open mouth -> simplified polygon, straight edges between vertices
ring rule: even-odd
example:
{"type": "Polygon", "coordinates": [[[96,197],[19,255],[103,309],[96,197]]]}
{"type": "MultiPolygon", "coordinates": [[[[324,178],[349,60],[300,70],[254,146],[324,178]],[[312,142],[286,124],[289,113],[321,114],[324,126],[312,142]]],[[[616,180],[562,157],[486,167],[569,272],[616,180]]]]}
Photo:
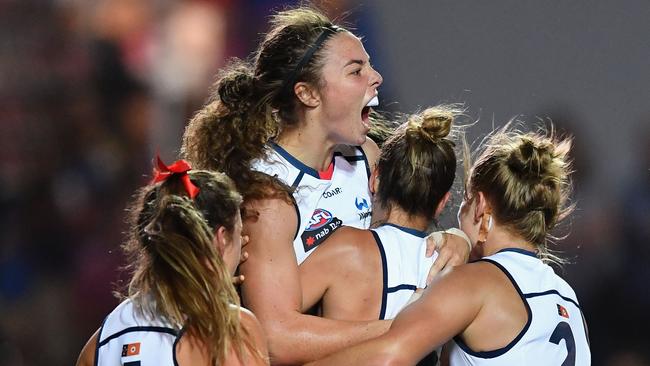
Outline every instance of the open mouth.
{"type": "Polygon", "coordinates": [[[371,107],[378,106],[379,104],[378,98],[379,97],[375,96],[363,107],[361,114],[362,121],[364,125],[366,128],[370,128],[369,113],[370,115],[371,107]]]}
{"type": "Polygon", "coordinates": [[[369,122],[369,115],[371,108],[368,106],[364,106],[366,107],[363,107],[361,114],[362,121],[365,126],[365,127],[369,128],[370,123],[369,122]]]}

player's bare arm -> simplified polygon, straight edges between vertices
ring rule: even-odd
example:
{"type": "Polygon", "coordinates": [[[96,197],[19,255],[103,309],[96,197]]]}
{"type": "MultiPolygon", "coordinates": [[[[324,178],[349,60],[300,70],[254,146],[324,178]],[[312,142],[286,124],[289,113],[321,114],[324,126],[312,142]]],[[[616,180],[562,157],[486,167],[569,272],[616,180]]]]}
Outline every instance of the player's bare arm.
{"type": "Polygon", "coordinates": [[[381,261],[377,246],[369,231],[343,226],[336,231],[322,244],[300,265],[300,276],[303,294],[303,311],[309,309],[322,299],[322,314],[325,318],[347,320],[376,320],[379,316],[381,303],[380,298],[383,283],[381,261]]]}
{"type": "Polygon", "coordinates": [[[424,293],[421,299],[406,307],[397,317],[394,321],[389,332],[377,338],[339,352],[309,365],[406,365],[415,364],[446,341],[464,330],[477,315],[481,308],[483,295],[478,284],[469,284],[467,266],[462,266],[446,270],[441,275],[436,277],[424,293]]]}
{"type": "Polygon", "coordinates": [[[244,223],[245,233],[251,239],[246,247],[250,258],[239,268],[246,279],[242,286],[243,303],[256,314],[269,341],[269,351],[272,364],[299,364],[323,357],[335,351],[383,333],[389,326],[387,322],[342,322],[301,314],[302,298],[298,267],[292,243],[297,221],[294,207],[279,199],[250,202],[246,210],[256,210],[259,214],[256,220],[248,220],[244,223]]]}
{"type": "Polygon", "coordinates": [[[97,344],[99,333],[99,328],[90,338],[85,345],[82,350],[79,356],[77,361],[76,366],[90,366],[94,365],[95,359],[95,351],[97,344]]]}

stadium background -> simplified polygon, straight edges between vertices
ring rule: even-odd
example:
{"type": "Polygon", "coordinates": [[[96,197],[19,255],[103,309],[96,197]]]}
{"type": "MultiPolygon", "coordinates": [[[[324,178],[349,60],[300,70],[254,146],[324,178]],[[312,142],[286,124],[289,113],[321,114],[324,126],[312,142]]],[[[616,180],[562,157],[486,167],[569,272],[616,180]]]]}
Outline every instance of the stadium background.
{"type": "MultiPolygon", "coordinates": [[[[122,261],[119,247],[124,231],[124,209],[133,190],[148,180],[153,154],[158,150],[167,162],[176,157],[184,124],[205,98],[214,74],[229,56],[245,57],[255,46],[270,11],[294,2],[263,0],[245,1],[227,0],[0,0],[0,365],[71,365],[84,343],[117,301],[112,295],[122,261]]],[[[468,135],[472,141],[516,115],[527,121],[552,120],[559,129],[575,135],[575,199],[578,207],[562,247],[572,262],[562,273],[576,289],[589,325],[594,365],[650,365],[648,326],[650,238],[650,42],[650,3],[642,0],[547,2],[504,0],[490,1],[336,1],[320,3],[333,17],[343,13],[361,35],[377,69],[383,74],[382,102],[385,109],[407,112],[439,102],[465,102],[470,119],[477,121],[468,135]]],[[[446,212],[445,224],[452,223],[457,205],[446,212]]]]}

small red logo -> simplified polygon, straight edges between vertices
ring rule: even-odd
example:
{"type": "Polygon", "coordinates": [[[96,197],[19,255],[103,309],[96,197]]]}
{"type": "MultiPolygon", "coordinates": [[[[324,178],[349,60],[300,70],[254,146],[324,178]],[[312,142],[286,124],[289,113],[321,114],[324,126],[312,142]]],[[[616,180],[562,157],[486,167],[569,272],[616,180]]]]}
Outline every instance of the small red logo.
{"type": "Polygon", "coordinates": [[[124,357],[138,355],[140,351],[140,342],[136,342],[138,343],[127,344],[123,345],[122,352],[122,357],[124,357]]]}

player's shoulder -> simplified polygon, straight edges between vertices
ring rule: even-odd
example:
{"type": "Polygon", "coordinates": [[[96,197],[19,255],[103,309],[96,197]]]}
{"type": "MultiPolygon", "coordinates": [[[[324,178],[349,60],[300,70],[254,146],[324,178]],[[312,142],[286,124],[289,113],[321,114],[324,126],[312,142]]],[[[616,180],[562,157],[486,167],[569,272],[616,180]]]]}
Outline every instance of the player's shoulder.
{"type": "Polygon", "coordinates": [[[502,284],[504,273],[498,267],[487,261],[477,261],[461,265],[444,269],[439,276],[434,277],[434,281],[442,280],[446,283],[462,285],[463,288],[470,291],[482,291],[502,284]]]}
{"type": "Polygon", "coordinates": [[[257,328],[261,327],[259,321],[252,311],[242,306],[231,305],[231,307],[239,309],[240,320],[245,328],[257,328]]]}
{"type": "Polygon", "coordinates": [[[336,247],[340,250],[357,250],[361,247],[364,248],[370,244],[375,244],[372,240],[372,234],[370,230],[362,229],[349,226],[343,225],[332,234],[325,243],[331,243],[331,247],[336,247]]]}
{"type": "Polygon", "coordinates": [[[322,244],[316,248],[316,253],[319,253],[319,256],[327,256],[335,259],[339,258],[341,264],[344,260],[347,266],[363,266],[377,249],[377,247],[370,231],[347,226],[343,226],[338,229],[322,244]]]}

